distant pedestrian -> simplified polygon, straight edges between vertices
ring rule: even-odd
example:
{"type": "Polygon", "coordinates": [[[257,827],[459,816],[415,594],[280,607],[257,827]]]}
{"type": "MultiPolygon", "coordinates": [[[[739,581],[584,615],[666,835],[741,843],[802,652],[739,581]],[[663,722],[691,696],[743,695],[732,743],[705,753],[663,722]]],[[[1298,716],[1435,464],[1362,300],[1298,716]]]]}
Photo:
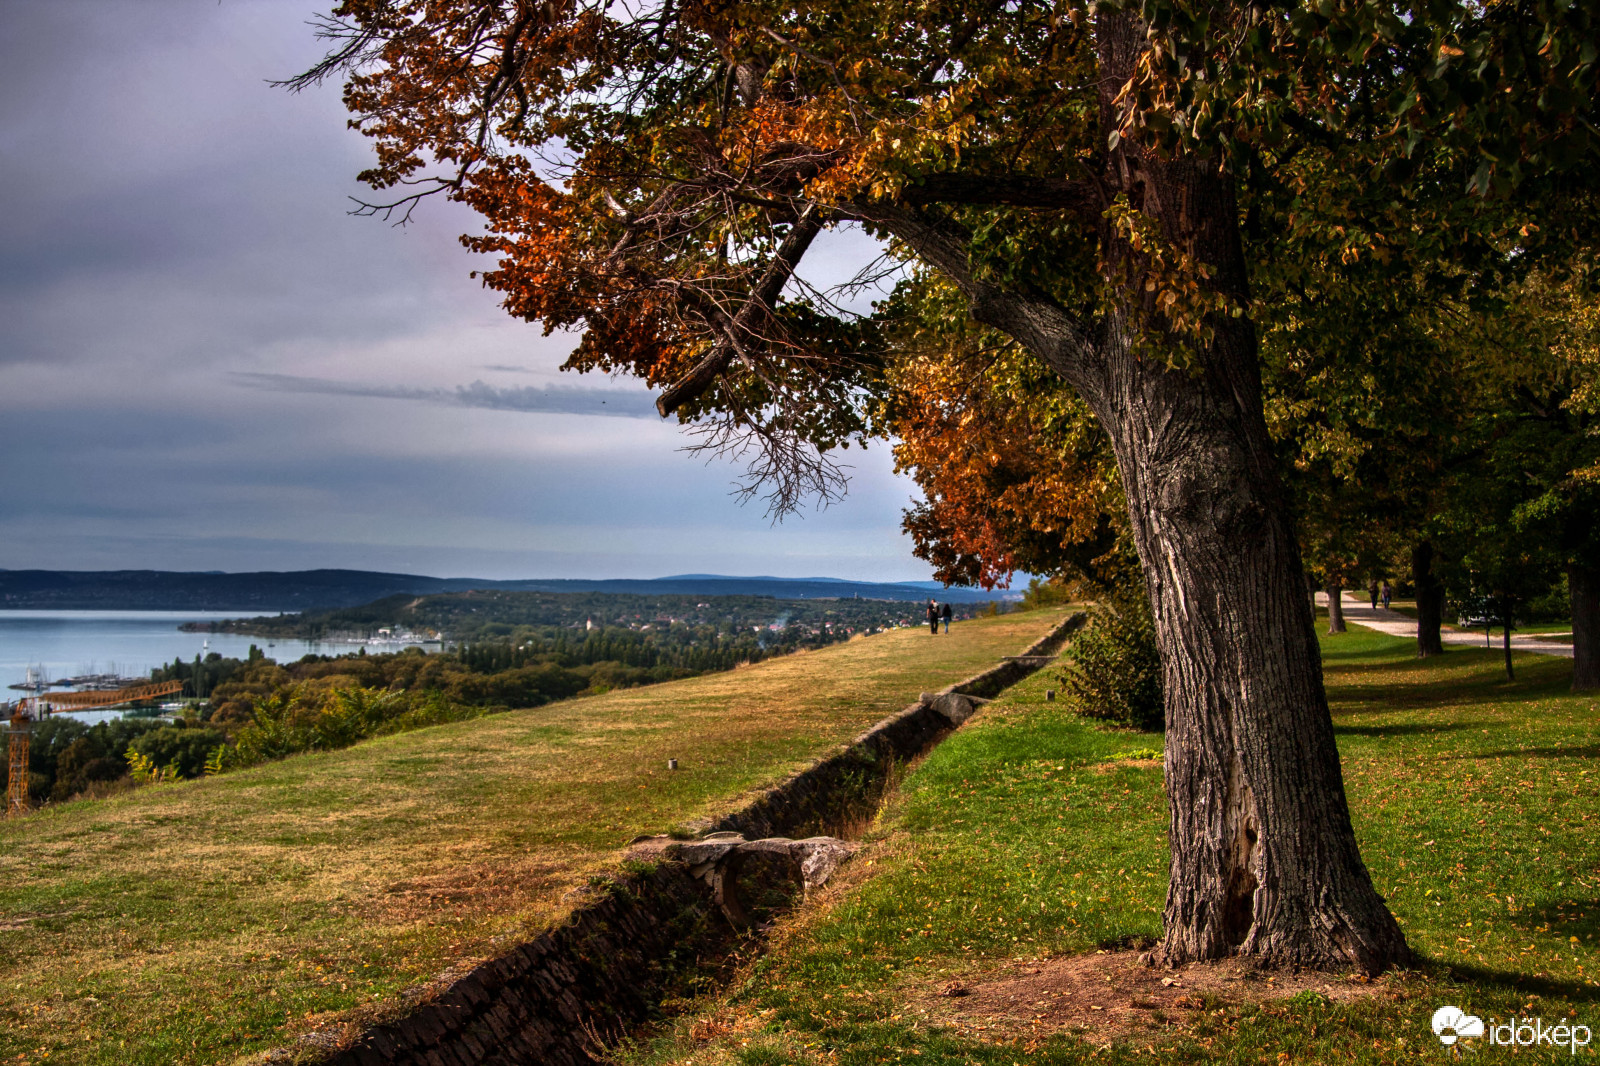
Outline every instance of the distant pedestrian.
{"type": "Polygon", "coordinates": [[[1375,580],[1369,584],[1370,605],[1373,610],[1378,607],[1380,593],[1379,588],[1379,583],[1375,580]]]}
{"type": "Polygon", "coordinates": [[[944,632],[948,633],[953,614],[951,605],[946,603],[941,607],[940,616],[943,622],[944,632]]]}
{"type": "Polygon", "coordinates": [[[930,625],[930,630],[933,635],[938,635],[939,629],[939,612],[938,607],[934,600],[930,599],[927,605],[927,618],[930,625]]]}
{"type": "Polygon", "coordinates": [[[1389,608],[1392,596],[1392,589],[1389,583],[1385,581],[1382,586],[1381,597],[1383,606],[1386,610],[1389,608]]]}

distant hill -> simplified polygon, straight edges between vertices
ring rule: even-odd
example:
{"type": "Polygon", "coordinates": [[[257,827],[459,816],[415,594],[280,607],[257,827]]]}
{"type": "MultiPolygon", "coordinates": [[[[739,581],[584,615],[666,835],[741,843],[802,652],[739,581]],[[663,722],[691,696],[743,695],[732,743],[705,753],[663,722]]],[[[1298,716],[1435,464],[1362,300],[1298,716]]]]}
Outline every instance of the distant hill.
{"type": "MultiPolygon", "coordinates": [[[[604,591],[548,591],[489,589],[423,595],[399,594],[359,606],[209,621],[189,621],[179,627],[184,630],[315,641],[370,638],[383,630],[443,635],[446,640],[473,643],[511,639],[521,648],[595,637],[614,640],[618,632],[644,634],[657,651],[689,652],[711,640],[724,650],[747,646],[745,656],[728,661],[757,661],[779,644],[793,647],[825,644],[854,634],[923,623],[922,602],[879,598],[775,598],[771,596],[664,593],[641,594],[604,591]],[[583,630],[575,637],[562,631],[583,630]]],[[[986,605],[956,604],[953,613],[956,621],[984,612],[986,605]]]]}
{"type": "Polygon", "coordinates": [[[769,596],[782,599],[851,598],[910,601],[931,597],[960,604],[1018,598],[1015,593],[944,587],[935,582],[874,583],[821,578],[746,577],[694,574],[652,579],[538,579],[503,581],[469,578],[447,578],[350,570],[325,569],[290,572],[223,573],[219,572],[0,570],[0,609],[299,611],[359,606],[396,594],[420,595],[479,590],[697,595],[702,596],[769,596]]]}

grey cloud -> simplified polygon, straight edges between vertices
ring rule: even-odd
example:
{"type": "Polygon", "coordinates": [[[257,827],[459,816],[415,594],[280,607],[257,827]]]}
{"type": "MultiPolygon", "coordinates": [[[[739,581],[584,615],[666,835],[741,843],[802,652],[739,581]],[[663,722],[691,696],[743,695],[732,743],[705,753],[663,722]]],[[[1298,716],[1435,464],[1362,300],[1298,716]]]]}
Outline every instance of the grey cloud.
{"type": "Polygon", "coordinates": [[[233,372],[228,376],[240,386],[279,392],[404,400],[452,406],[533,413],[553,413],[638,418],[657,418],[648,394],[612,389],[514,387],[498,388],[479,380],[453,389],[379,385],[273,373],[233,372]]]}
{"type": "MultiPolygon", "coordinates": [[[[740,466],[682,455],[679,427],[656,418],[644,386],[567,387],[550,381],[574,340],[510,318],[468,272],[482,264],[460,249],[456,235],[482,226],[463,204],[433,203],[403,230],[346,215],[356,173],[371,164],[371,145],[347,129],[337,86],[292,96],[267,84],[311,65],[324,51],[293,6],[278,0],[0,1],[0,156],[7,164],[8,209],[0,215],[0,415],[7,425],[7,462],[0,465],[0,566],[288,569],[333,565],[491,576],[640,576],[701,571],[907,578],[927,576],[899,531],[900,509],[911,489],[881,449],[860,460],[850,501],[778,528],[728,495],[740,466]]],[[[816,286],[848,278],[869,242],[846,230],[819,241],[805,275],[816,286]]]]}

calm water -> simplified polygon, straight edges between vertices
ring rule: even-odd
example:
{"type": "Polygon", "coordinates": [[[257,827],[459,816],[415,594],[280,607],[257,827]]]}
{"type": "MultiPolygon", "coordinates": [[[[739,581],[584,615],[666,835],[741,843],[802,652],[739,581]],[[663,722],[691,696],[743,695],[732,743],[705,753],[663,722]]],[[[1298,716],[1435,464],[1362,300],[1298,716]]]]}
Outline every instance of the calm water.
{"type": "MultiPolygon", "coordinates": [[[[335,655],[356,651],[359,644],[276,639],[269,645],[265,638],[234,635],[180,632],[177,627],[184,622],[238,617],[241,612],[82,611],[0,610],[0,700],[14,699],[22,693],[3,687],[23,681],[30,666],[52,679],[104,672],[147,678],[151,669],[171,662],[176,657],[191,662],[197,653],[216,652],[226,657],[246,659],[251,643],[258,645],[268,657],[286,663],[309,653],[335,655]]],[[[369,652],[397,650],[400,644],[369,648],[369,652]]],[[[110,717],[115,712],[96,712],[110,717]]]]}

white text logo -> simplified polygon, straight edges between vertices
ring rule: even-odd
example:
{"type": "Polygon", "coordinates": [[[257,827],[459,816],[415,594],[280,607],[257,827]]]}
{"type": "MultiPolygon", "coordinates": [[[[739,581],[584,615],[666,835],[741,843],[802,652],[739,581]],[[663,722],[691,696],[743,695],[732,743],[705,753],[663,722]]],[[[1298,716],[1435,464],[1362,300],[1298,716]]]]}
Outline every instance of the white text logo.
{"type": "Polygon", "coordinates": [[[1563,1022],[1547,1027],[1541,1018],[1512,1018],[1501,1024],[1497,1018],[1491,1018],[1487,1025],[1480,1017],[1466,1013],[1457,1007],[1448,1005],[1438,1009],[1432,1016],[1431,1027],[1444,1046],[1449,1047],[1464,1039],[1486,1037],[1489,1045],[1514,1048],[1531,1047],[1567,1048],[1574,1056],[1579,1047],[1587,1047],[1593,1038],[1589,1026],[1563,1022]]]}

